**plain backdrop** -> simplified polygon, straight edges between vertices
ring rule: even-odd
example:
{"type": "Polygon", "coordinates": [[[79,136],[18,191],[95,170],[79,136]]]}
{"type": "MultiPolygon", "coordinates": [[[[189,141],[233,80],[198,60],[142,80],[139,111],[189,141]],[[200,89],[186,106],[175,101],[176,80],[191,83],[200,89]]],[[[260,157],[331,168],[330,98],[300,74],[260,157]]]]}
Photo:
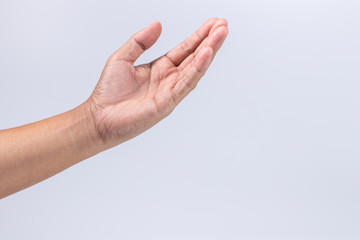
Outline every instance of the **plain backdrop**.
{"type": "Polygon", "coordinates": [[[151,240],[274,239],[360,239],[360,2],[356,0],[198,0],[150,0],[104,0],[98,1],[52,0],[0,0],[0,130],[40,120],[71,109],[83,102],[91,94],[108,56],[125,42],[133,33],[155,21],[163,23],[163,33],[158,42],[139,59],[138,63],[148,62],[164,54],[199,27],[202,22],[213,16],[226,18],[229,22],[229,36],[209,70],[196,89],[178,107],[170,116],[142,135],[108,151],[99,154],[43,182],[0,201],[0,240],[122,239],[133,240],[147,239],[151,240]]]}

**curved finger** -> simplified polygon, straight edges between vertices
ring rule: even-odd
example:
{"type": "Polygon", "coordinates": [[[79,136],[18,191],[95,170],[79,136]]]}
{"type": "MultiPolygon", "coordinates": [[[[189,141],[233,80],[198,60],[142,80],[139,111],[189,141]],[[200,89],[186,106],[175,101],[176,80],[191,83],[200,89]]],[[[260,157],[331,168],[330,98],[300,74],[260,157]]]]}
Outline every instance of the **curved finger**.
{"type": "Polygon", "coordinates": [[[173,98],[176,105],[195,88],[198,82],[205,73],[210,64],[213,51],[211,48],[207,47],[203,48],[197,56],[194,62],[190,68],[186,72],[182,72],[181,77],[174,87],[173,92],[173,98]]]}
{"type": "Polygon", "coordinates": [[[164,55],[176,66],[177,66],[185,59],[191,54],[195,51],[195,50],[200,44],[208,35],[213,25],[217,22],[218,18],[210,18],[204,23],[200,26],[200,28],[187,38],[181,43],[171,50],[166,54],[164,55]]]}
{"type": "Polygon", "coordinates": [[[215,56],[217,52],[220,48],[226,38],[228,32],[227,27],[223,26],[215,30],[209,38],[209,45],[201,49],[197,55],[192,57],[192,61],[185,67],[181,70],[181,77],[174,87],[173,92],[173,97],[177,105],[188,93],[194,89],[201,78],[205,73],[209,67],[215,56]]]}
{"type": "Polygon", "coordinates": [[[194,53],[189,55],[179,66],[180,70],[184,69],[187,66],[191,63],[199,52],[205,47],[212,47],[216,55],[216,53],[220,47],[222,43],[220,43],[220,46],[215,46],[223,39],[225,40],[226,36],[224,37],[224,33],[221,32],[225,30],[223,29],[226,28],[226,31],[225,36],[226,34],[227,36],[227,31],[228,23],[226,19],[219,19],[213,26],[210,31],[209,36],[206,37],[206,38],[198,47],[194,52],[194,53]],[[219,30],[219,28],[223,28],[219,30]]]}

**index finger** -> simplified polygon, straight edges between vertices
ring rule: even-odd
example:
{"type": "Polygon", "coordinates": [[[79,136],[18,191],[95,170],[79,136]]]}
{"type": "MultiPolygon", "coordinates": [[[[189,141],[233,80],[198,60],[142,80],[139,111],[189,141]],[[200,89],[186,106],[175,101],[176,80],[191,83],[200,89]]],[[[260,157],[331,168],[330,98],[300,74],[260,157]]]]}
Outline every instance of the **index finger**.
{"type": "Polygon", "coordinates": [[[208,35],[212,27],[218,19],[214,17],[209,19],[204,23],[200,26],[201,27],[181,43],[167,53],[165,56],[176,66],[180,65],[190,54],[192,54],[201,43],[208,35]]]}

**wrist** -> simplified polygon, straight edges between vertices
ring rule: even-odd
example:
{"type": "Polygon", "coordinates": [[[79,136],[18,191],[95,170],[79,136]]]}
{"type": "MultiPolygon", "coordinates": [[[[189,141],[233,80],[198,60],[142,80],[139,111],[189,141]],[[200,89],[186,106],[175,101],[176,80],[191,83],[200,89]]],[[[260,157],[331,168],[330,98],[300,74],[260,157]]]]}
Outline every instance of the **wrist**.
{"type": "Polygon", "coordinates": [[[100,133],[95,122],[94,114],[95,114],[91,104],[87,100],[73,110],[75,119],[76,119],[81,122],[80,125],[82,129],[81,131],[82,131],[90,147],[96,152],[100,152],[106,149],[105,144],[103,138],[100,133]]]}

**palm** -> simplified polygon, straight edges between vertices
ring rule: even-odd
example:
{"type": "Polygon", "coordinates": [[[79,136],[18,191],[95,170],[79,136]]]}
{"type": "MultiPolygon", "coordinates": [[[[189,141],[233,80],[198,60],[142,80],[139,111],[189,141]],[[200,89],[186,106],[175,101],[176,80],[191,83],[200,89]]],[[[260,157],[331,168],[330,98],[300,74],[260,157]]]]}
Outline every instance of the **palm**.
{"type": "Polygon", "coordinates": [[[167,87],[178,79],[181,73],[176,68],[166,57],[162,57],[149,64],[145,64],[138,66],[134,66],[128,62],[120,61],[113,61],[107,64],[103,72],[98,88],[102,90],[102,93],[97,96],[98,100],[105,105],[123,104],[128,101],[132,102],[136,102],[144,104],[148,107],[156,107],[156,109],[161,109],[162,103],[166,100],[171,100],[171,91],[165,91],[167,87]]]}
{"type": "Polygon", "coordinates": [[[160,34],[161,28],[156,22],[135,35],[121,48],[110,57],[102,73],[100,80],[91,97],[94,121],[98,131],[104,139],[117,139],[117,141],[123,141],[133,137],[149,128],[168,115],[175,107],[196,85],[198,81],[204,73],[227,34],[226,28],[219,28],[223,26],[226,27],[226,20],[209,19],[200,29],[181,44],[165,55],[150,63],[137,66],[132,65],[143,51],[153,45],[160,34]],[[217,28],[221,29],[215,32],[217,28]]]}

